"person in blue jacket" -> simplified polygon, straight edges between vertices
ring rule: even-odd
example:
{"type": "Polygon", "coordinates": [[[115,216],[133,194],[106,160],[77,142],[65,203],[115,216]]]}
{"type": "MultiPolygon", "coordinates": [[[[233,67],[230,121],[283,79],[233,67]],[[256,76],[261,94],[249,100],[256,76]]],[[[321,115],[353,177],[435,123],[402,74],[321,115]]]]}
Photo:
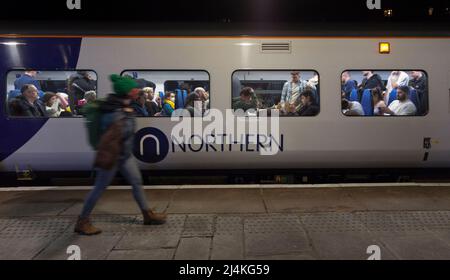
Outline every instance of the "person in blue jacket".
{"type": "Polygon", "coordinates": [[[33,85],[39,90],[41,90],[41,87],[39,81],[38,82],[35,78],[38,72],[35,70],[26,70],[21,76],[14,81],[14,86],[16,90],[21,90],[23,86],[29,84],[33,85]]]}
{"type": "Polygon", "coordinates": [[[41,88],[39,81],[35,79],[37,74],[39,72],[33,69],[27,69],[21,76],[14,81],[14,86],[15,90],[20,90],[26,85],[33,85],[36,87],[38,94],[39,98],[43,98],[44,93],[41,88]]]}
{"type": "Polygon", "coordinates": [[[351,79],[351,74],[347,71],[346,71],[342,73],[341,78],[341,84],[342,98],[344,98],[348,100],[350,99],[350,95],[353,90],[357,88],[356,82],[355,81],[351,79]]]}

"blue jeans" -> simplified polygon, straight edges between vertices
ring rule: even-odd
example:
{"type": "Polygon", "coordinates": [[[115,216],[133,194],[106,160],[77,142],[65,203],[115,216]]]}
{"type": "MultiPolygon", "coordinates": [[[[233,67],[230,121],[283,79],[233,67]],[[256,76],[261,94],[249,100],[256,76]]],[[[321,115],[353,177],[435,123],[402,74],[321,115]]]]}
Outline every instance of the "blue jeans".
{"type": "Polygon", "coordinates": [[[110,170],[101,169],[97,169],[95,185],[88,195],[85,201],[84,206],[80,215],[81,218],[88,218],[104,190],[107,188],[113,179],[118,169],[132,187],[132,190],[134,198],[138,204],[141,211],[145,211],[149,210],[145,194],[142,187],[142,179],[140,171],[136,162],[132,156],[129,156],[128,159],[122,160],[114,167],[110,170]]]}

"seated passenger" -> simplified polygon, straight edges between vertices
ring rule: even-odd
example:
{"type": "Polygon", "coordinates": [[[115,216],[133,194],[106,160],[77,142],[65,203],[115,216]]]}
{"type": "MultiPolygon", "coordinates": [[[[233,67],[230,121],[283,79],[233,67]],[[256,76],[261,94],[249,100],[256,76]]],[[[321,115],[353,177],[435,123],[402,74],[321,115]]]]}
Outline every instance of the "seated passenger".
{"type": "Polygon", "coordinates": [[[202,99],[196,91],[194,91],[187,96],[186,101],[185,109],[189,111],[191,117],[198,116],[202,116],[203,109],[203,105],[202,99]]]}
{"type": "Polygon", "coordinates": [[[409,77],[407,73],[402,71],[392,71],[389,77],[388,76],[388,80],[386,88],[386,92],[384,98],[385,103],[387,104],[389,100],[389,95],[392,90],[402,86],[408,86],[409,82],[409,77]]]}
{"type": "Polygon", "coordinates": [[[138,99],[133,100],[130,105],[134,110],[137,117],[145,117],[149,116],[146,105],[147,95],[145,91],[141,90],[140,90],[138,95],[137,98],[138,99]]]}
{"type": "Polygon", "coordinates": [[[351,75],[350,72],[346,71],[342,73],[341,78],[341,89],[342,97],[349,100],[352,90],[356,89],[357,85],[355,81],[351,79],[351,75]]]}
{"type": "Polygon", "coordinates": [[[359,102],[355,101],[349,101],[346,99],[342,99],[341,106],[342,104],[342,111],[344,115],[349,116],[365,116],[364,111],[361,104],[359,102]]]}
{"type": "Polygon", "coordinates": [[[46,92],[48,93],[45,93],[42,100],[45,105],[45,109],[48,116],[51,117],[59,117],[62,111],[58,97],[55,93],[50,92],[46,92]]]}
{"type": "Polygon", "coordinates": [[[164,100],[163,99],[162,109],[160,113],[161,116],[171,116],[175,109],[175,94],[172,92],[166,92],[164,100]]]}
{"type": "Polygon", "coordinates": [[[318,114],[319,112],[319,106],[317,106],[314,97],[314,93],[310,90],[305,90],[305,91],[301,93],[300,97],[302,105],[298,111],[297,110],[297,114],[300,116],[314,116],[318,114]]]}
{"type": "Polygon", "coordinates": [[[47,115],[44,104],[39,100],[38,91],[34,85],[26,84],[21,89],[21,95],[15,98],[10,106],[10,114],[13,116],[39,117],[46,117],[47,115]]]}
{"type": "Polygon", "coordinates": [[[198,87],[194,89],[194,91],[200,98],[202,102],[202,105],[203,111],[209,108],[209,95],[204,88],[200,87],[198,87]]]}
{"type": "Polygon", "coordinates": [[[240,97],[234,98],[232,106],[233,110],[243,109],[241,110],[246,111],[252,109],[256,110],[257,106],[256,96],[253,89],[250,87],[244,87],[241,91],[239,96],[240,97]]]}
{"type": "Polygon", "coordinates": [[[382,111],[386,106],[386,104],[383,99],[381,91],[379,88],[371,89],[372,101],[374,105],[374,115],[376,116],[383,115],[382,111]]]}
{"type": "Polygon", "coordinates": [[[152,87],[145,87],[142,89],[145,93],[147,98],[145,103],[146,109],[148,113],[149,116],[153,116],[161,110],[159,105],[157,101],[155,100],[154,91],[152,87]]]}
{"type": "Polygon", "coordinates": [[[393,115],[406,116],[415,115],[417,111],[416,107],[413,102],[409,99],[409,92],[410,90],[408,86],[402,86],[397,89],[397,100],[394,100],[389,106],[382,109],[381,110],[384,114],[393,115]]]}

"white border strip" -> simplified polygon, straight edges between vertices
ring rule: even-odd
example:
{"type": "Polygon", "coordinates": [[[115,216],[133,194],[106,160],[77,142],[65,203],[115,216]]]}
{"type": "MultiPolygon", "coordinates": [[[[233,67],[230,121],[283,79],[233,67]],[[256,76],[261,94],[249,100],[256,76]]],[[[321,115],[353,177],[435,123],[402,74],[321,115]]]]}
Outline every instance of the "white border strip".
{"type": "MultiPolygon", "coordinates": [[[[379,187],[450,187],[450,183],[343,183],[339,184],[250,184],[238,185],[240,184],[232,185],[156,185],[152,186],[150,185],[144,186],[144,189],[161,190],[195,189],[271,189],[269,188],[278,189],[301,188],[346,188],[379,187]]],[[[33,191],[56,190],[60,191],[69,190],[88,190],[92,189],[92,186],[39,186],[35,187],[8,187],[0,188],[0,192],[11,191],[33,191]]],[[[131,186],[123,185],[118,186],[111,186],[107,189],[114,190],[120,190],[131,189],[131,186]]]]}

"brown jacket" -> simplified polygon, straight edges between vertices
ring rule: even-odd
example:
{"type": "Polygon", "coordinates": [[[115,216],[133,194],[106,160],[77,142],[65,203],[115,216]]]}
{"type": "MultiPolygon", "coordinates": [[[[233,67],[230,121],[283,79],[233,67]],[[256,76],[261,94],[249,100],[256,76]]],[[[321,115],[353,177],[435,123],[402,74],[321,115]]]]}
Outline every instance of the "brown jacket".
{"type": "Polygon", "coordinates": [[[123,120],[119,120],[110,125],[110,126],[101,137],[99,142],[95,160],[94,167],[97,167],[108,170],[112,169],[116,164],[119,158],[122,148],[123,134],[122,136],[123,120]]]}

